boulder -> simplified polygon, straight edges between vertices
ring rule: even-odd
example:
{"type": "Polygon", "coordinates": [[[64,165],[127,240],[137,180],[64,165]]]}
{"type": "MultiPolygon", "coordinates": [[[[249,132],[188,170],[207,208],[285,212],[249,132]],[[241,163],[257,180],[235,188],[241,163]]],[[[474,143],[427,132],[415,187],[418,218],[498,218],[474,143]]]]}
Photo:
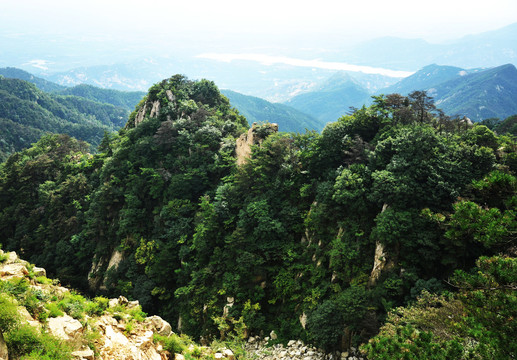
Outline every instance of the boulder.
{"type": "Polygon", "coordinates": [[[72,356],[76,358],[76,359],[85,360],[93,360],[95,359],[95,355],[94,351],[90,349],[85,349],[87,350],[81,350],[72,352],[72,356]]]}
{"type": "Polygon", "coordinates": [[[150,323],[154,330],[156,332],[160,335],[164,336],[168,336],[172,334],[172,330],[171,325],[160,317],[156,315],[149,317],[147,317],[145,321],[146,323],[150,323]]]}
{"type": "Polygon", "coordinates": [[[48,319],[48,328],[51,334],[66,341],[75,339],[81,335],[83,328],[81,324],[78,320],[74,319],[68,315],[62,316],[48,319]]]}
{"type": "Polygon", "coordinates": [[[230,349],[223,349],[222,352],[223,357],[230,360],[235,360],[235,357],[233,353],[230,349]]]}
{"type": "Polygon", "coordinates": [[[34,276],[39,277],[45,276],[46,278],[46,270],[44,268],[38,267],[33,267],[32,271],[34,275],[34,276]]]}
{"type": "Polygon", "coordinates": [[[7,264],[1,267],[0,272],[0,277],[4,278],[23,277],[24,277],[29,274],[29,273],[26,267],[23,263],[10,263],[12,264],[7,264]]]}

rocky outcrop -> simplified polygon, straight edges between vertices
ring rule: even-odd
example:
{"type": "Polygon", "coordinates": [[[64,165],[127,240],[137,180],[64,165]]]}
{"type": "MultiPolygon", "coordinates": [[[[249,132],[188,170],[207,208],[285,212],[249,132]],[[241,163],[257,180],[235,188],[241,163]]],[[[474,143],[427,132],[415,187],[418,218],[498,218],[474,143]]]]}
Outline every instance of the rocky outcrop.
{"type": "Polygon", "coordinates": [[[362,356],[353,346],[349,351],[343,352],[338,352],[327,354],[322,350],[311,346],[305,345],[302,341],[290,340],[286,346],[280,344],[276,344],[272,346],[268,346],[269,337],[262,339],[254,337],[250,337],[246,346],[246,350],[251,356],[251,358],[262,360],[363,360],[362,356]]]}
{"type": "MultiPolygon", "coordinates": [[[[135,127],[139,125],[144,119],[147,109],[147,101],[138,111],[136,115],[134,120],[133,127],[135,127]]],[[[129,123],[125,126],[128,127],[129,123]]]]}
{"type": "Polygon", "coordinates": [[[142,324],[138,324],[131,331],[127,331],[126,327],[110,316],[103,316],[97,321],[97,326],[101,334],[100,340],[96,342],[96,348],[99,354],[100,358],[105,359],[151,360],[156,360],[167,359],[167,357],[162,357],[157,346],[153,343],[153,330],[142,324]]]}
{"type": "Polygon", "coordinates": [[[261,125],[256,124],[258,123],[253,123],[251,128],[249,129],[247,133],[243,134],[237,139],[236,144],[236,148],[237,164],[240,165],[244,164],[251,155],[251,149],[253,145],[260,145],[265,138],[270,134],[278,132],[278,126],[276,123],[261,125]]]}
{"type": "Polygon", "coordinates": [[[116,270],[124,258],[122,252],[117,249],[115,249],[112,253],[108,261],[106,256],[106,258],[94,259],[90,270],[88,274],[88,282],[90,290],[93,291],[101,290],[105,291],[107,287],[106,284],[108,271],[112,270],[112,271],[116,270]],[[105,265],[107,260],[108,263],[107,266],[105,265]]]}
{"type": "Polygon", "coordinates": [[[95,352],[92,350],[88,348],[89,349],[80,350],[72,352],[72,356],[76,359],[81,360],[94,360],[95,358],[95,352]]]}
{"type": "Polygon", "coordinates": [[[382,273],[386,268],[388,264],[388,257],[383,244],[376,240],[376,245],[374,257],[374,264],[369,278],[368,285],[373,287],[377,283],[382,273]]]}
{"type": "MultiPolygon", "coordinates": [[[[96,359],[111,360],[159,360],[170,359],[170,354],[162,349],[163,347],[152,340],[155,333],[166,337],[173,334],[170,324],[158,316],[151,316],[142,321],[138,321],[130,316],[131,311],[139,307],[138,301],[129,301],[122,296],[108,301],[109,306],[114,309],[107,309],[103,315],[90,317],[84,313],[80,321],[65,313],[61,316],[48,318],[43,324],[34,318],[24,306],[18,306],[17,310],[21,324],[28,324],[40,331],[46,331],[53,336],[68,344],[72,349],[72,358],[79,360],[92,360],[96,359]],[[95,352],[86,345],[92,343],[86,339],[85,335],[92,332],[97,333],[99,337],[94,341],[95,352]]],[[[13,252],[6,255],[7,259],[0,263],[0,281],[6,281],[15,278],[25,278],[29,281],[31,290],[36,291],[46,298],[53,298],[62,299],[69,291],[65,288],[52,284],[42,284],[35,281],[36,275],[43,277],[46,273],[44,269],[34,267],[20,258],[13,252]]],[[[7,347],[0,332],[0,360],[7,359],[7,347]]],[[[43,300],[39,307],[45,312],[43,300]]],[[[0,255],[4,255],[4,251],[0,250],[0,255]]],[[[111,256],[116,259],[120,257],[111,256]]]]}

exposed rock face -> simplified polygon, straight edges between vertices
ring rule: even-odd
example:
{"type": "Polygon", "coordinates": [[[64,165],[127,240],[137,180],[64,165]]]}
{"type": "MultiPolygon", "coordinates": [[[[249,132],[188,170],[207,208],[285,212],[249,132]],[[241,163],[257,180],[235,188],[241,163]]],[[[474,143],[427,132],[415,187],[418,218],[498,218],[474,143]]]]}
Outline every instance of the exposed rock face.
{"type": "MultiPolygon", "coordinates": [[[[368,285],[373,287],[377,283],[382,273],[390,269],[394,266],[394,262],[389,256],[385,249],[384,245],[378,241],[376,241],[376,246],[374,258],[374,264],[369,278],[368,285]]],[[[388,204],[383,204],[382,213],[388,209],[388,204]]]]}
{"type": "Polygon", "coordinates": [[[124,333],[124,328],[119,325],[116,320],[108,316],[104,316],[98,321],[98,326],[102,335],[96,346],[101,359],[116,359],[139,360],[161,360],[162,356],[158,352],[153,342],[153,336],[154,332],[143,327],[139,327],[126,336],[124,333]]]}
{"type": "Polygon", "coordinates": [[[103,279],[101,275],[101,271],[104,265],[104,262],[102,258],[100,259],[95,259],[94,257],[91,268],[88,274],[88,282],[90,290],[97,290],[101,282],[103,279]]]}
{"type": "Polygon", "coordinates": [[[0,360],[7,360],[9,359],[8,355],[8,351],[7,346],[4,340],[2,333],[0,331],[0,360]]]}
{"type": "Polygon", "coordinates": [[[157,101],[153,102],[150,114],[150,118],[157,117],[160,111],[160,103],[157,99],[157,101]]]}
{"type": "Polygon", "coordinates": [[[106,275],[108,270],[116,270],[123,259],[123,253],[116,249],[114,250],[109,259],[108,264],[104,271],[103,270],[105,266],[107,258],[96,259],[92,262],[92,266],[88,274],[88,280],[89,286],[91,291],[102,290],[106,290],[106,275]]]}
{"type": "Polygon", "coordinates": [[[275,123],[262,125],[262,126],[257,125],[257,123],[253,123],[252,127],[248,131],[248,133],[242,135],[238,138],[236,142],[236,146],[237,164],[240,165],[244,164],[251,154],[251,147],[254,145],[260,145],[265,138],[266,138],[268,134],[278,132],[278,125],[275,123]]]}
{"type": "Polygon", "coordinates": [[[134,123],[134,127],[138,126],[143,120],[145,116],[147,109],[147,102],[146,102],[143,107],[140,108],[137,113],[135,117],[134,123]]]}
{"type": "Polygon", "coordinates": [[[374,258],[374,264],[369,278],[368,285],[373,287],[377,283],[383,271],[387,270],[390,267],[391,263],[388,259],[388,256],[383,244],[376,240],[376,246],[374,258]]]}

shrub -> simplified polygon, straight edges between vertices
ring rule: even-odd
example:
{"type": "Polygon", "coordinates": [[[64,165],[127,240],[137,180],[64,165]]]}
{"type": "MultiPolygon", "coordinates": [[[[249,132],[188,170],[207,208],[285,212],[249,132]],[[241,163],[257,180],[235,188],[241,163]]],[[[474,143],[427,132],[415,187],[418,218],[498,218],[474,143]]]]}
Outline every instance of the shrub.
{"type": "Polygon", "coordinates": [[[28,291],[29,287],[29,282],[24,278],[14,278],[9,280],[0,282],[0,292],[6,293],[14,296],[18,300],[23,299],[24,294],[28,291]]]}
{"type": "Polygon", "coordinates": [[[18,315],[15,301],[11,297],[6,294],[0,294],[0,332],[4,333],[16,327],[19,320],[19,316],[18,315]]]}
{"type": "Polygon", "coordinates": [[[84,315],[86,305],[87,301],[84,297],[78,294],[74,293],[67,293],[64,297],[58,304],[59,308],[67,313],[71,316],[76,319],[81,319],[84,315]]]}
{"type": "Polygon", "coordinates": [[[45,276],[41,276],[36,278],[36,282],[37,282],[44,285],[48,285],[53,283],[53,280],[51,279],[49,279],[45,276]]]}
{"type": "Polygon", "coordinates": [[[165,350],[169,351],[172,354],[180,354],[187,349],[188,343],[188,339],[183,338],[177,335],[178,334],[173,334],[168,337],[163,336],[155,334],[153,338],[154,341],[162,343],[165,350]]]}
{"type": "Polygon", "coordinates": [[[19,358],[27,360],[30,359],[57,360],[67,360],[71,359],[71,349],[61,341],[46,333],[40,333],[33,327],[29,325],[23,325],[12,330],[5,335],[5,340],[9,350],[9,356],[15,359],[19,358]]]}
{"type": "Polygon", "coordinates": [[[64,314],[56,303],[50,302],[51,303],[47,303],[45,306],[49,311],[48,317],[56,317],[63,316],[64,314]]]}

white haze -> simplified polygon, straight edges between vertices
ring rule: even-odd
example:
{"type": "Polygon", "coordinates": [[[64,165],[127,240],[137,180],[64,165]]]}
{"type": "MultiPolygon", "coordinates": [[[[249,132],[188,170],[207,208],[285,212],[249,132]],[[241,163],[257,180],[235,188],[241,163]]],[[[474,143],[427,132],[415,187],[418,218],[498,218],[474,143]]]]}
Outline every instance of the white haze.
{"type": "Polygon", "coordinates": [[[401,78],[409,76],[413,74],[413,72],[403,71],[397,71],[375,67],[354,65],[341,62],[330,62],[319,60],[306,60],[280,56],[272,56],[261,54],[246,53],[238,54],[210,53],[205,53],[197,56],[198,58],[202,58],[225,62],[230,62],[240,60],[259,62],[264,65],[283,64],[300,67],[305,67],[321,69],[342,71],[361,72],[367,74],[376,74],[390,77],[401,78]]]}

